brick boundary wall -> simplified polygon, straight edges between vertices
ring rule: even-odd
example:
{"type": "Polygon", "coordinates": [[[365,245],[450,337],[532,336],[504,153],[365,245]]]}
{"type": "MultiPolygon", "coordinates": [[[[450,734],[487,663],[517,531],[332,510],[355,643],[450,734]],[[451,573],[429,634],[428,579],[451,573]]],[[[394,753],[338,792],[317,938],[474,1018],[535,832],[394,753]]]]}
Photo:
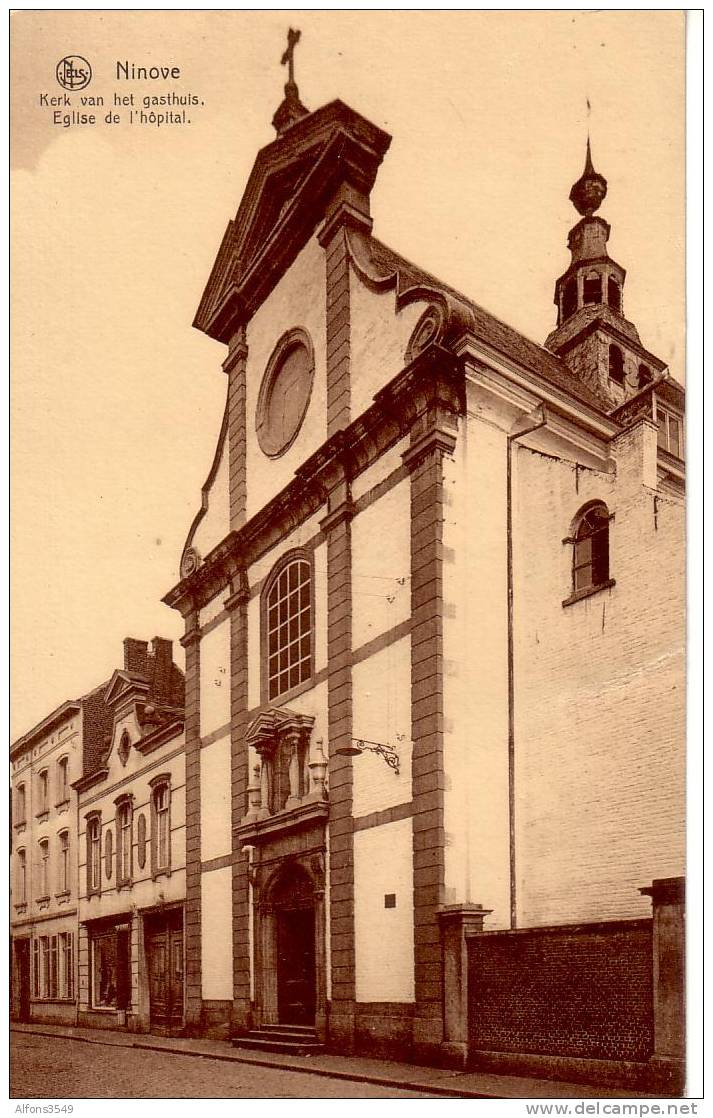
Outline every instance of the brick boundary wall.
{"type": "Polygon", "coordinates": [[[477,934],[468,940],[469,964],[469,1032],[471,1059],[480,1051],[615,1061],[647,1061],[653,1053],[653,1003],[652,920],[645,919],[586,925],[574,925],[477,934]]]}

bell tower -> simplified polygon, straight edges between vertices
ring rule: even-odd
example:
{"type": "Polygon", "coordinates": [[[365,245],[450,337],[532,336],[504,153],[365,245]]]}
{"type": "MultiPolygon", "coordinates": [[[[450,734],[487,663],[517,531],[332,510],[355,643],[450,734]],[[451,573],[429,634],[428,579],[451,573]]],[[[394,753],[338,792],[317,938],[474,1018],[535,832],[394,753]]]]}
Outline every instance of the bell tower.
{"type": "Polygon", "coordinates": [[[665,369],[666,364],[644,349],[636,328],[623,314],[623,295],[626,270],[608,254],[607,245],[611,227],[597,212],[607,194],[607,181],[593,166],[590,142],[588,137],[584,172],[571,189],[569,198],[581,217],[569,232],[568,245],[571,255],[570,266],[556,281],[554,299],[557,310],[557,327],[545,340],[545,347],[560,356],[580,379],[615,407],[631,397],[665,369]]]}

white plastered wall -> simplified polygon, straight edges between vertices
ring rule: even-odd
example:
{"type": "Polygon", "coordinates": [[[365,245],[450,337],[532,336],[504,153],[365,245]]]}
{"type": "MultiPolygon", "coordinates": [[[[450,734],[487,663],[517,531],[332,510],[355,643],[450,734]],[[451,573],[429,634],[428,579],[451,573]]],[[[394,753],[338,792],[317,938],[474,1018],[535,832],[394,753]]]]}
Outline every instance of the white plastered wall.
{"type": "Polygon", "coordinates": [[[395,289],[378,294],[369,290],[352,270],[350,275],[351,348],[350,355],[352,416],[356,417],[372,405],[374,395],[405,367],[405,352],[411,335],[425,307],[426,303],[415,303],[396,313],[395,289]]]}
{"type": "Polygon", "coordinates": [[[408,818],[380,826],[355,832],[354,837],[355,950],[355,970],[356,998],[357,1002],[384,1001],[409,1002],[414,1000],[413,870],[412,859],[412,820],[408,818]],[[385,908],[385,896],[395,894],[395,907],[385,908]]]}
{"type": "Polygon", "coordinates": [[[222,622],[202,637],[200,647],[200,732],[202,739],[230,723],[230,620],[226,617],[222,622]]]}
{"type": "Polygon", "coordinates": [[[400,765],[398,774],[378,755],[366,751],[353,759],[353,815],[357,817],[408,802],[412,797],[410,724],[411,716],[411,669],[410,636],[406,636],[352,667],[353,737],[389,745],[398,752],[400,765]]]}
{"type": "Polygon", "coordinates": [[[201,749],[200,754],[201,843],[201,860],[205,861],[231,854],[231,755],[230,736],[227,734],[201,749]]]}
{"type": "Polygon", "coordinates": [[[231,1000],[233,996],[232,919],[232,872],[230,866],[202,874],[201,881],[201,937],[202,959],[202,997],[207,1000],[231,1000]]]}
{"type": "Polygon", "coordinates": [[[251,517],[293,479],[295,470],[326,439],[326,379],[325,360],[326,338],[326,269],[324,251],[313,236],[256,312],[247,328],[248,357],[247,362],[247,517],[251,517]],[[255,426],[256,407],[263,375],[277,342],[286,331],[301,326],[310,336],[314,347],[315,371],[309,406],[301,429],[292,446],[281,457],[271,460],[265,457],[258,445],[255,426]]]}
{"type": "Polygon", "coordinates": [[[506,527],[506,437],[504,431],[472,415],[461,424],[455,456],[444,460],[445,513],[444,518],[444,760],[446,781],[444,812],[446,839],[445,866],[446,899],[449,903],[472,902],[493,910],[486,927],[509,927],[509,842],[506,527]]]}
{"type": "Polygon", "coordinates": [[[382,495],[358,514],[352,522],[352,647],[356,651],[363,645],[407,620],[411,610],[410,557],[410,487],[407,479],[382,495]]]}

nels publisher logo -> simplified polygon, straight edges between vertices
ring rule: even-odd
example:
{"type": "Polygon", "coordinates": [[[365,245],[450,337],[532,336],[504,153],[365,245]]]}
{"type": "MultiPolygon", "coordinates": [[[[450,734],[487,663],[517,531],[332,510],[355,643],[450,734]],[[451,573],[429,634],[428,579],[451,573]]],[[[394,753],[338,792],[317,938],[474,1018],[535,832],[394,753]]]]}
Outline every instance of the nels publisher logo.
{"type": "Polygon", "coordinates": [[[61,87],[67,90],[78,91],[87,87],[92,77],[92,70],[88,61],[81,56],[75,55],[68,55],[59,61],[56,67],[56,78],[61,87]]]}

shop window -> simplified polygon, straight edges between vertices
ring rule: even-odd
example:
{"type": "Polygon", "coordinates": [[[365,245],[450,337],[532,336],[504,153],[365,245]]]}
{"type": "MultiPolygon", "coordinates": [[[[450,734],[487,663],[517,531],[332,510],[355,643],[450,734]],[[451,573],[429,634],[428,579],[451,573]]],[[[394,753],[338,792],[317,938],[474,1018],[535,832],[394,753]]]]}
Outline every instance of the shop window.
{"type": "Polygon", "coordinates": [[[272,701],[312,678],[313,638],[312,570],[310,562],[306,558],[296,557],[282,563],[269,579],[263,597],[263,619],[264,647],[266,658],[267,698],[272,701]]]}
{"type": "Polygon", "coordinates": [[[91,943],[91,953],[92,971],[91,975],[92,1005],[96,1008],[115,1008],[117,996],[117,943],[115,931],[112,927],[110,931],[93,937],[91,943]]]}
{"type": "Polygon", "coordinates": [[[624,360],[622,351],[617,345],[609,345],[609,378],[617,384],[623,385],[624,381],[624,360]]]}

